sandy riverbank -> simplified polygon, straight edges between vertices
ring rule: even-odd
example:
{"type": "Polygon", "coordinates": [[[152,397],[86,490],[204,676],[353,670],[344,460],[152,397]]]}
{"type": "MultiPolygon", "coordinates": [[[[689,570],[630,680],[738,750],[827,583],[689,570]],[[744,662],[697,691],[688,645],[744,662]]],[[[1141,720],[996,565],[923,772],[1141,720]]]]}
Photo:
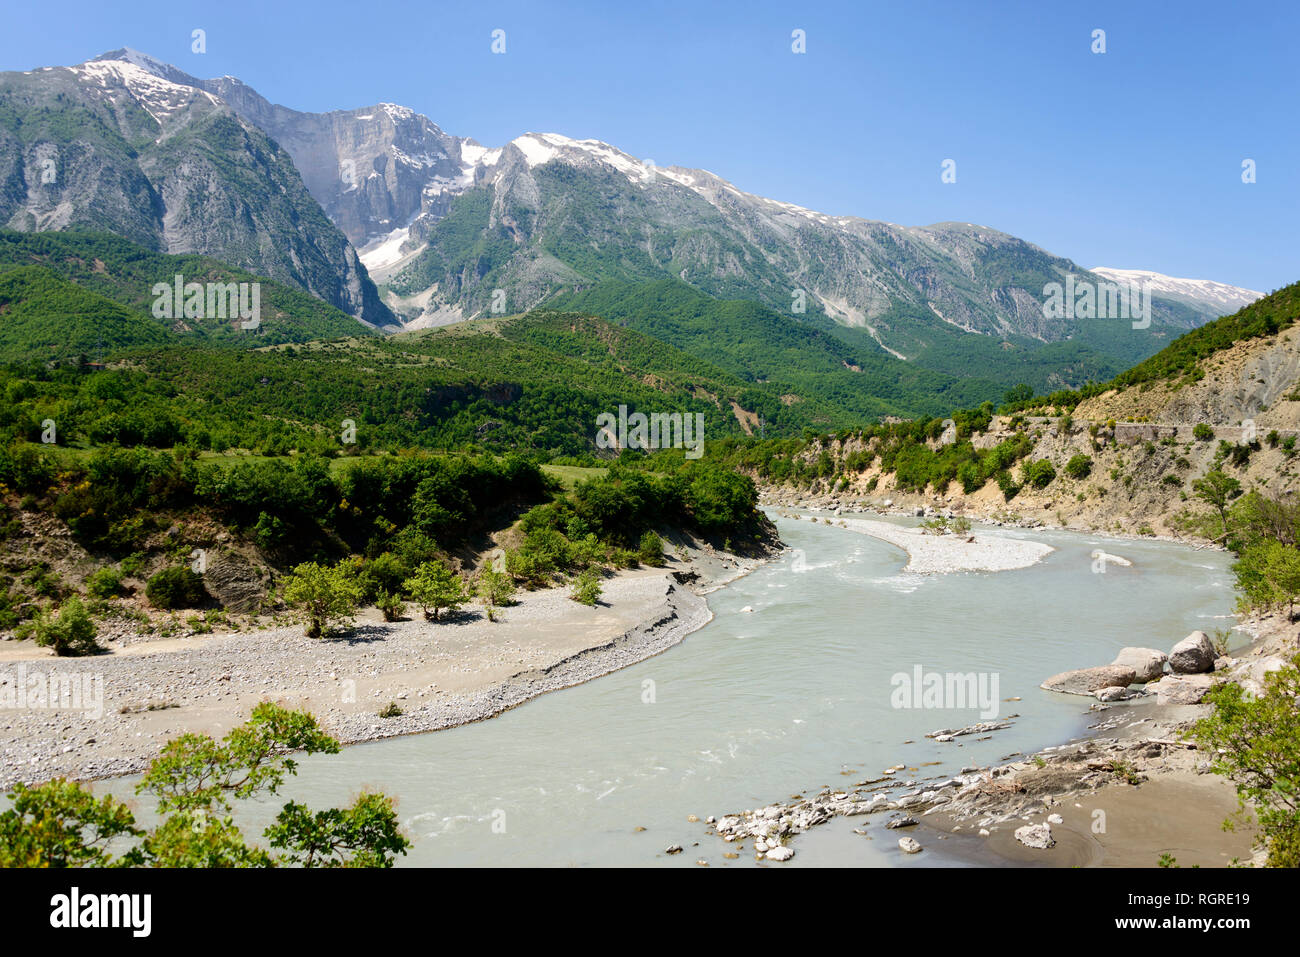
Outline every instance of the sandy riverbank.
{"type": "Polygon", "coordinates": [[[314,712],[329,732],[346,744],[439,729],[488,718],[544,693],[584,682],[665,651],[712,619],[703,594],[753,570],[760,561],[701,554],[689,563],[671,561],[668,568],[622,572],[606,580],[600,605],[593,609],[569,600],[567,587],[520,593],[518,604],[502,610],[494,623],[471,607],[440,623],[417,619],[386,624],[372,611],[359,617],[355,627],[323,640],[307,639],[299,626],[132,644],[92,658],[59,659],[29,642],[0,644],[0,678],[22,676],[26,682],[48,682],[49,675],[72,676],[88,694],[82,708],[0,707],[0,786],[66,776],[89,780],[141,771],[167,740],[187,731],[220,735],[244,720],[258,701],[269,700],[314,712]],[[403,710],[400,716],[380,719],[378,712],[391,702],[403,710]],[[93,707],[95,685],[102,688],[102,702],[93,707]]]}

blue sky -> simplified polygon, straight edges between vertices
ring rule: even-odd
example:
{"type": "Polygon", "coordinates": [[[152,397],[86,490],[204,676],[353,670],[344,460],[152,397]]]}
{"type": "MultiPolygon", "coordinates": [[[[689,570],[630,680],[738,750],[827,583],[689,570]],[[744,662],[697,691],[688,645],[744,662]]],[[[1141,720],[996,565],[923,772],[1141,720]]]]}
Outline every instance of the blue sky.
{"type": "Polygon", "coordinates": [[[0,41],[0,70],[74,63],[118,46],[132,46],[200,76],[236,75],[276,102],[313,112],[396,101],[424,113],[445,130],[495,147],[528,130],[602,139],[645,159],[712,170],[746,190],[832,213],[914,224],[952,220],[986,223],[1088,266],[1107,265],[1217,280],[1267,291],[1300,279],[1300,134],[1294,47],[1300,7],[1290,3],[1018,2],[688,3],[370,3],[142,2],[116,9],[101,3],[9,4],[0,41]],[[206,54],[191,52],[193,29],[206,30],[206,54]],[[944,159],[956,160],[956,183],[939,181],[944,159]],[[1094,29],[1106,30],[1106,53],[1090,52],[1094,29]],[[494,29],[505,30],[506,54],[490,52],[494,29]],[[1257,183],[1242,183],[1242,161],[1256,161],[1257,183]],[[791,52],[794,29],[806,31],[806,54],[791,52]]]}

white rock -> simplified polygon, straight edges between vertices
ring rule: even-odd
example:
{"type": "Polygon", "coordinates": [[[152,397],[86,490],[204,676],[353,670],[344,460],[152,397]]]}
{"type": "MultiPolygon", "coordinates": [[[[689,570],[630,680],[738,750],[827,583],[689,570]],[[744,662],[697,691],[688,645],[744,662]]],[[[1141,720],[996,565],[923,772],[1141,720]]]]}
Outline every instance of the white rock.
{"type": "Polygon", "coordinates": [[[922,846],[915,840],[909,837],[904,837],[897,842],[899,847],[904,853],[913,854],[918,853],[922,850],[922,846]]]}
{"type": "Polygon", "coordinates": [[[1051,829],[1049,824],[1024,825],[1014,832],[1015,839],[1026,846],[1035,849],[1044,849],[1052,847],[1055,842],[1051,835],[1051,829]]]}
{"type": "Polygon", "coordinates": [[[794,850],[786,846],[779,845],[766,851],[765,855],[766,859],[777,861],[784,861],[788,860],[794,856],[794,850]]]}

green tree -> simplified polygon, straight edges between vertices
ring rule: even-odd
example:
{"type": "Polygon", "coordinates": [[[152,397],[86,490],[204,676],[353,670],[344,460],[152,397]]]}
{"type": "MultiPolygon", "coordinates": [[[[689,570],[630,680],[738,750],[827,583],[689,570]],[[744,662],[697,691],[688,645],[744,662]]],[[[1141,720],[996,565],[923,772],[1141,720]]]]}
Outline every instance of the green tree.
{"type": "Polygon", "coordinates": [[[1241,483],[1216,468],[1207,472],[1204,477],[1193,481],[1192,486],[1195,496],[1216,510],[1220,518],[1224,532],[1228,530],[1228,505],[1241,494],[1241,483]]]}
{"type": "Polygon", "coordinates": [[[603,591],[601,584],[601,577],[599,571],[595,566],[591,566],[579,573],[574,580],[570,596],[575,601],[590,606],[595,606],[599,600],[603,591]]]}
{"type": "Polygon", "coordinates": [[[209,597],[200,576],[186,564],[164,568],[149,578],[146,584],[146,596],[155,607],[166,610],[197,607],[209,597]]]}
{"type": "Polygon", "coordinates": [[[1261,541],[1245,547],[1233,568],[1237,578],[1237,585],[1242,594],[1239,601],[1242,611],[1247,614],[1257,610],[1270,610],[1285,607],[1289,618],[1293,616],[1295,599],[1300,593],[1300,549],[1274,541],[1261,541]]]}
{"type": "Polygon", "coordinates": [[[151,764],[135,790],[154,796],[161,822],[149,832],[139,827],[128,807],[110,796],[98,800],[79,784],[58,779],[33,787],[18,785],[8,794],[13,806],[0,815],[0,866],[49,866],[260,867],[288,865],[310,867],[391,867],[396,854],[405,854],[410,842],[401,832],[391,800],[379,793],[362,793],[349,807],[313,812],[299,803],[285,803],[274,823],[264,830],[268,848],[249,843],[233,816],[235,802],[277,793],[287,776],[297,774],[293,753],[338,753],[339,743],[320,729],[314,716],[265,702],[255,708],[248,721],[218,741],[205,734],[185,734],[169,742],[151,764]]]}
{"type": "Polygon", "coordinates": [[[301,610],[306,620],[305,635],[319,639],[334,622],[350,620],[363,596],[361,586],[347,568],[340,565],[329,569],[312,562],[298,565],[286,580],[283,591],[284,599],[291,607],[301,610]]]}
{"type": "Polygon", "coordinates": [[[663,554],[663,540],[657,533],[651,530],[646,532],[641,538],[636,555],[637,560],[650,567],[661,567],[665,564],[663,554]]]}
{"type": "Polygon", "coordinates": [[[487,564],[479,573],[477,584],[478,593],[485,605],[489,620],[495,621],[495,608],[509,604],[512,600],[516,589],[512,576],[499,570],[487,564]]]}
{"type": "Polygon", "coordinates": [[[1213,771],[1230,779],[1236,786],[1243,813],[1252,805],[1259,823],[1269,866],[1300,867],[1300,711],[1295,704],[1300,695],[1300,658],[1289,665],[1266,676],[1263,694],[1252,700],[1238,683],[1226,683],[1210,691],[1206,700],[1214,705],[1214,713],[1195,724],[1190,733],[1201,751],[1211,757],[1213,771]]]}
{"type": "Polygon", "coordinates": [[[34,630],[34,639],[38,645],[52,648],[57,656],[77,656],[97,653],[102,650],[97,641],[97,628],[80,597],[73,596],[65,600],[56,615],[47,609],[36,619],[34,630]]]}
{"type": "Polygon", "coordinates": [[[1087,478],[1091,473],[1093,462],[1092,458],[1085,454],[1080,453],[1071,457],[1066,464],[1065,471],[1070,478],[1081,480],[1087,478]]]}
{"type": "Polygon", "coordinates": [[[470,598],[464,583],[460,576],[440,559],[421,563],[413,576],[407,579],[404,586],[413,600],[420,605],[426,620],[439,620],[441,610],[456,610],[470,598]]]}

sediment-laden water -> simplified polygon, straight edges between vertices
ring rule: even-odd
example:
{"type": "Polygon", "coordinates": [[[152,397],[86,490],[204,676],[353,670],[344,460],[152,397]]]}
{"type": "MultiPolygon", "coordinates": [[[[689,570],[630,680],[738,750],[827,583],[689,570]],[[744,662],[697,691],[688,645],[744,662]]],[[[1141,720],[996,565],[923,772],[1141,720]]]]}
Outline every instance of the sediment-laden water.
{"type": "MultiPolygon", "coordinates": [[[[704,817],[759,806],[825,785],[841,788],[903,762],[923,776],[992,763],[1014,752],[1065,742],[1097,718],[1086,715],[1089,699],[1044,693],[1038,683],[1058,671],[1106,663],[1126,644],[1167,648],[1191,630],[1229,628],[1232,594],[1226,554],[1165,543],[1120,541],[1073,533],[995,529],[981,534],[1027,537],[1056,547],[1040,564],[1014,571],[922,577],[901,572],[907,556],[885,542],[810,521],[778,520],[782,538],[797,550],[709,597],[717,618],[669,652],[584,685],[544,696],[489,721],[440,732],[350,747],[340,755],[307,759],[275,807],[289,796],[317,807],[346,802],[365,785],[393,794],[415,846],[402,863],[424,865],[582,865],[755,866],[749,850],[735,860],[723,859],[730,847],[705,831],[704,817]],[[978,709],[896,708],[894,675],[924,672],[974,673],[996,683],[998,719],[1017,714],[1010,729],[939,744],[925,733],[990,719],[978,709]],[[1098,573],[1091,553],[1099,547],[1133,562],[1098,573]],[[673,843],[685,849],[673,857],[663,851],[673,843]]],[[[835,821],[795,839],[796,858],[788,865],[958,863],[936,851],[904,859],[894,841],[853,835],[852,826],[880,827],[878,817],[835,821]]]]}

